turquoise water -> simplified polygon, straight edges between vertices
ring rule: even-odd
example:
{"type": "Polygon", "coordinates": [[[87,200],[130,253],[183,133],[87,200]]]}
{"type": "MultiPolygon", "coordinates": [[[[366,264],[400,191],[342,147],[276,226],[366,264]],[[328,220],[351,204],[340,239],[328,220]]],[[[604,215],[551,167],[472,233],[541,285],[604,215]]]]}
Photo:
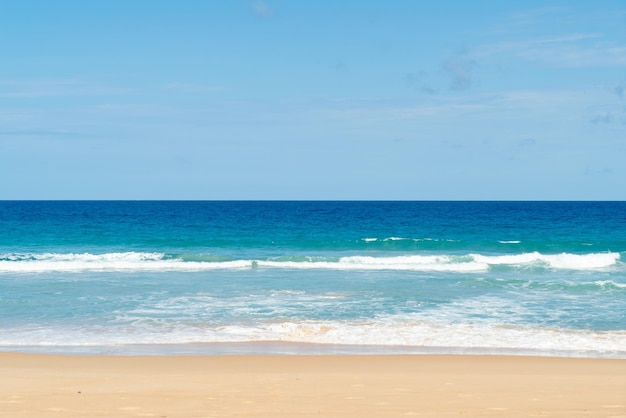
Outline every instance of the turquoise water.
{"type": "Polygon", "coordinates": [[[162,354],[272,350],[353,352],[527,353],[543,355],[626,357],[626,202],[258,202],[0,201],[0,349],[16,351],[132,354],[142,352],[162,354]]]}

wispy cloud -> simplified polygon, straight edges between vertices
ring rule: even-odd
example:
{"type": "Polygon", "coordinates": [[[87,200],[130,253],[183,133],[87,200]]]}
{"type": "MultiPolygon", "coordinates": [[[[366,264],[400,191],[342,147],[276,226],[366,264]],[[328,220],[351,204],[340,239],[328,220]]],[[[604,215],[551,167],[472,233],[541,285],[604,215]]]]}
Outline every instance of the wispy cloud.
{"type": "MultiPolygon", "coordinates": [[[[469,91],[444,90],[435,95],[424,95],[412,100],[346,100],[342,102],[314,103],[313,107],[327,119],[339,121],[357,121],[361,123],[375,124],[381,122],[422,121],[426,123],[441,121],[470,120],[477,123],[481,121],[486,124],[500,124],[510,120],[515,123],[526,118],[551,124],[563,123],[584,125],[593,120],[599,124],[609,122],[616,126],[621,117],[615,109],[607,108],[607,92],[599,88],[597,89],[509,90],[496,93],[484,93],[469,91]]],[[[529,133],[520,139],[519,147],[531,148],[537,140],[529,133]]]]}
{"type": "Polygon", "coordinates": [[[437,93],[439,89],[433,85],[428,73],[422,70],[415,72],[411,72],[404,75],[404,80],[407,86],[411,89],[415,89],[427,94],[432,95],[437,93]]]}
{"type": "Polygon", "coordinates": [[[226,88],[222,86],[201,84],[193,83],[187,83],[175,81],[173,82],[161,85],[160,87],[167,90],[183,93],[207,93],[220,92],[226,90],[226,88]]]}
{"type": "Polygon", "coordinates": [[[626,45],[603,40],[602,35],[595,33],[572,34],[564,36],[535,38],[521,41],[502,42],[480,46],[473,51],[476,57],[511,56],[528,61],[540,62],[561,67],[587,67],[610,66],[626,66],[626,45]]]}
{"type": "Polygon", "coordinates": [[[273,8],[265,2],[261,0],[255,0],[251,5],[252,9],[255,13],[257,15],[264,18],[271,17],[274,13],[273,8]]]}
{"type": "Polygon", "coordinates": [[[34,79],[32,80],[0,80],[0,97],[11,98],[34,98],[60,96],[92,96],[129,94],[134,90],[126,88],[114,87],[101,84],[87,82],[79,80],[45,79],[34,79]]]}
{"type": "Polygon", "coordinates": [[[510,27],[511,25],[520,26],[533,26],[544,22],[549,19],[553,19],[557,15],[562,17],[566,10],[564,7],[549,6],[548,7],[544,7],[533,9],[512,13],[506,21],[506,25],[510,27]]]}
{"type": "Polygon", "coordinates": [[[530,138],[525,138],[521,140],[518,142],[518,146],[522,148],[526,148],[531,147],[536,145],[537,141],[533,138],[532,138],[528,137],[530,138]]]}
{"type": "Polygon", "coordinates": [[[55,130],[43,130],[32,129],[30,130],[0,130],[0,136],[7,136],[11,137],[18,136],[26,136],[49,137],[56,137],[61,136],[65,137],[79,135],[75,132],[55,130]]]}
{"type": "Polygon", "coordinates": [[[612,113],[608,112],[594,116],[591,120],[591,123],[596,124],[609,124],[613,122],[614,121],[614,117],[612,113]]]}
{"type": "Polygon", "coordinates": [[[450,88],[454,90],[467,90],[472,86],[473,80],[473,69],[476,65],[476,61],[467,57],[463,54],[443,61],[441,64],[441,68],[451,79],[450,88]]]}
{"type": "Polygon", "coordinates": [[[409,103],[390,100],[357,100],[333,101],[325,104],[316,102],[317,111],[327,117],[333,120],[355,121],[371,123],[401,121],[431,120],[435,118],[456,118],[462,115],[475,114],[483,112],[489,112],[494,106],[487,100],[456,99],[444,95],[424,96],[430,98],[423,103],[409,103]]]}
{"type": "Polygon", "coordinates": [[[587,91],[573,90],[511,90],[507,91],[503,91],[493,98],[492,102],[498,106],[532,107],[551,108],[557,109],[566,105],[581,104],[588,104],[592,101],[598,101],[599,99],[596,94],[591,94],[587,91]]]}
{"type": "Polygon", "coordinates": [[[585,176],[597,176],[612,175],[613,173],[613,168],[611,167],[606,166],[599,168],[585,167],[583,174],[585,176]]]}
{"type": "Polygon", "coordinates": [[[601,112],[595,114],[590,120],[591,123],[595,125],[612,125],[619,128],[626,127],[626,109],[622,110],[601,112]]]}

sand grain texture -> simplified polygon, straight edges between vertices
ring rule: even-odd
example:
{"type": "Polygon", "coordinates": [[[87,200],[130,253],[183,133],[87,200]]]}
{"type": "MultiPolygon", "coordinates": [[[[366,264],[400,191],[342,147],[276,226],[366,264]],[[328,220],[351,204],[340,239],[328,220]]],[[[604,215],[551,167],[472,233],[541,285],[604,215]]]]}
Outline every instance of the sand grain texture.
{"type": "Polygon", "coordinates": [[[626,417],[626,360],[582,359],[482,356],[239,356],[119,357],[36,355],[0,353],[0,417],[290,417],[313,416],[336,417],[408,417],[412,416],[439,417],[626,417]]]}

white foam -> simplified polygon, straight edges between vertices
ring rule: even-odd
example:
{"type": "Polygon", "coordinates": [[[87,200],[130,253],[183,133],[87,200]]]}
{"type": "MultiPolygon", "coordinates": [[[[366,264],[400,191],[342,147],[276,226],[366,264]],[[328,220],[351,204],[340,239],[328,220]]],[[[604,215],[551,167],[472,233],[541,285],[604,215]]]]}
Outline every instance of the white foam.
{"type": "Polygon", "coordinates": [[[321,322],[299,323],[287,322],[269,326],[268,334],[283,341],[372,345],[388,345],[434,347],[499,348],[553,350],[565,350],[626,351],[626,332],[621,331],[611,332],[601,332],[579,331],[516,326],[436,323],[419,321],[411,323],[402,322],[396,323],[390,319],[387,323],[376,322],[362,323],[341,323],[321,322]]]}
{"type": "Polygon", "coordinates": [[[452,262],[449,257],[431,256],[409,256],[387,257],[352,256],[341,258],[337,261],[298,262],[282,261],[256,261],[257,267],[304,269],[326,269],[349,270],[384,270],[427,271],[440,271],[461,272],[484,271],[488,269],[487,264],[470,262],[458,263],[452,262]]]}
{"type": "Polygon", "coordinates": [[[161,253],[123,252],[117,253],[93,254],[88,253],[76,254],[5,254],[0,256],[0,272],[88,271],[196,271],[218,269],[273,268],[304,269],[375,270],[437,271],[448,272],[475,272],[486,271],[492,266],[506,265],[523,267],[530,266],[559,269],[586,270],[607,268],[616,265],[621,254],[609,252],[603,253],[573,254],[566,253],[547,255],[536,252],[505,255],[491,255],[471,254],[463,256],[459,255],[403,255],[388,257],[358,256],[350,256],[334,259],[319,257],[309,257],[299,261],[285,260],[263,260],[245,259],[226,261],[185,261],[180,258],[173,258],[161,253]]]}
{"type": "Polygon", "coordinates": [[[60,346],[89,346],[143,344],[164,344],[279,341],[301,343],[336,344],[346,344],[366,346],[391,346],[444,348],[534,350],[543,352],[584,351],[599,353],[616,352],[626,356],[626,331],[587,331],[494,324],[442,323],[418,320],[412,321],[400,321],[392,316],[363,322],[315,321],[296,322],[292,321],[254,323],[250,324],[198,325],[194,326],[179,324],[152,322],[148,324],[140,323],[118,327],[113,326],[88,328],[69,327],[5,329],[0,339],[0,346],[9,347],[37,346],[41,347],[60,346]]]}
{"type": "Polygon", "coordinates": [[[340,268],[344,269],[399,270],[436,271],[456,271],[460,272],[485,271],[488,269],[488,265],[482,262],[464,261],[460,261],[456,258],[450,256],[426,255],[410,255],[406,256],[384,257],[359,256],[343,257],[339,261],[340,268]]]}
{"type": "Polygon", "coordinates": [[[57,254],[53,253],[35,254],[8,254],[0,257],[0,272],[35,272],[58,271],[143,271],[176,270],[191,271],[220,268],[225,269],[252,267],[252,260],[240,260],[221,262],[185,262],[180,259],[167,259],[163,253],[149,253],[125,252],[123,253],[108,253],[95,255],[90,253],[74,254],[57,254]]]}
{"type": "Polygon", "coordinates": [[[390,237],[382,238],[372,237],[368,237],[360,239],[366,242],[373,242],[380,241],[384,242],[391,241],[407,241],[422,242],[426,241],[439,242],[459,242],[459,240],[449,239],[440,239],[427,237],[425,238],[410,238],[392,236],[390,237]]]}
{"type": "Polygon", "coordinates": [[[592,282],[598,286],[605,287],[609,287],[626,288],[626,283],[619,283],[612,280],[601,280],[597,281],[592,282]]]}
{"type": "Polygon", "coordinates": [[[559,269],[583,270],[605,268],[616,264],[620,258],[620,254],[611,252],[603,253],[574,254],[566,253],[551,255],[547,255],[536,252],[511,255],[488,256],[477,254],[470,254],[475,261],[485,263],[491,265],[545,265],[552,268],[559,269]]]}

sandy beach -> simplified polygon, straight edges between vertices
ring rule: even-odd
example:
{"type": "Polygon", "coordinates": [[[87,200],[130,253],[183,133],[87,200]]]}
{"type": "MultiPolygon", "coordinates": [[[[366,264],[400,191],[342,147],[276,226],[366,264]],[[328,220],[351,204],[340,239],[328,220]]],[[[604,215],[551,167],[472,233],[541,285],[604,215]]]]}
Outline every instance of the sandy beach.
{"type": "Polygon", "coordinates": [[[0,417],[284,417],[307,416],[352,417],[432,416],[583,417],[626,417],[626,360],[490,356],[374,355],[273,356],[269,355],[203,356],[75,356],[2,353],[0,357],[0,417]]]}

